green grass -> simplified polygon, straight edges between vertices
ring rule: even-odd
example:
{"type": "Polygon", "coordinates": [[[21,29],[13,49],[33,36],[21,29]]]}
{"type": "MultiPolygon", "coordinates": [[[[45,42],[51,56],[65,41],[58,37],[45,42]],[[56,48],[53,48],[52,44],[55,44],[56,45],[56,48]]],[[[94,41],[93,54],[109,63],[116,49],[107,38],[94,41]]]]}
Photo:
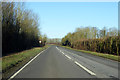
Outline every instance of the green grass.
{"type": "Polygon", "coordinates": [[[74,50],[79,51],[84,53],[88,53],[93,55],[103,57],[109,59],[116,60],[114,61],[119,61],[120,63],[120,56],[118,56],[110,54],[101,53],[89,51],[81,50],[71,48],[67,46],[61,46],[63,47],[74,50]]]}
{"type": "Polygon", "coordinates": [[[39,53],[43,50],[47,48],[49,46],[44,46],[46,47],[38,47],[27,50],[13,54],[12,54],[8,56],[2,57],[2,70],[4,73],[7,69],[8,70],[13,67],[20,63],[24,62],[25,60],[29,60],[39,53]]]}

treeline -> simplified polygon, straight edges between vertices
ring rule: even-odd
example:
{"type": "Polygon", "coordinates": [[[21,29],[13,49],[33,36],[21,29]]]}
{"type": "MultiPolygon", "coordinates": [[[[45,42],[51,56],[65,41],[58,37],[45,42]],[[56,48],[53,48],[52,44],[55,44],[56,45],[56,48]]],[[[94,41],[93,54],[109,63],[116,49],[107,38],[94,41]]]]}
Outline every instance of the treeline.
{"type": "Polygon", "coordinates": [[[52,39],[47,39],[47,44],[56,44],[60,45],[61,43],[61,39],[59,38],[50,38],[52,39]]]}
{"type": "Polygon", "coordinates": [[[102,30],[95,28],[97,27],[85,27],[83,28],[77,28],[75,32],[71,33],[69,33],[63,38],[62,39],[61,45],[62,44],[64,46],[70,46],[70,47],[82,50],[86,50],[98,52],[102,53],[106,53],[115,55],[119,55],[120,53],[120,36],[118,36],[118,30],[114,28],[106,29],[105,26],[102,30]]]}
{"type": "Polygon", "coordinates": [[[23,3],[7,2],[2,2],[2,54],[3,56],[9,53],[14,52],[15,52],[27,49],[38,46],[40,46],[39,41],[40,34],[39,29],[39,24],[37,15],[32,12],[31,10],[25,9],[24,5],[23,3]]]}

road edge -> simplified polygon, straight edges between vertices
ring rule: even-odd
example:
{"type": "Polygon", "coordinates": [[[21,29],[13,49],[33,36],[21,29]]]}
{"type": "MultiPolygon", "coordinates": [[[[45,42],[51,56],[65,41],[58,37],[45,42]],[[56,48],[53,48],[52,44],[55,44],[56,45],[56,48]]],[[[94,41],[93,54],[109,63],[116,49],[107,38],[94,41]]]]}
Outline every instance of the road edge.
{"type": "Polygon", "coordinates": [[[14,73],[12,73],[14,74],[10,76],[7,80],[11,80],[12,79],[20,72],[27,66],[34,60],[42,53],[48,49],[49,48],[51,47],[48,47],[48,48],[42,51],[31,59],[19,69],[14,73]]]}

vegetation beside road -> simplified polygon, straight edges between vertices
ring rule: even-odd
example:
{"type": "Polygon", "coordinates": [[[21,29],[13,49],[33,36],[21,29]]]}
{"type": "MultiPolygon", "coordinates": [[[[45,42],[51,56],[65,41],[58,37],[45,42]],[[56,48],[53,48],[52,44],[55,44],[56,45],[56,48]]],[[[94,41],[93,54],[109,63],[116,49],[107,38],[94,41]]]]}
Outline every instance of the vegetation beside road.
{"type": "Polygon", "coordinates": [[[40,26],[39,17],[33,11],[26,8],[25,7],[24,3],[20,2],[21,3],[11,2],[2,2],[2,4],[0,4],[2,9],[0,9],[0,12],[2,12],[1,20],[2,24],[2,57],[2,75],[5,79],[12,71],[13,73],[21,67],[32,58],[37,54],[44,49],[48,47],[49,46],[45,46],[47,40],[47,36],[41,33],[40,30],[40,26]]]}
{"type": "Polygon", "coordinates": [[[107,52],[107,54],[118,55],[116,56],[120,55],[120,35],[118,35],[118,30],[113,28],[109,29],[108,29],[104,27],[103,29],[99,29],[95,27],[86,27],[82,28],[77,28],[75,32],[71,33],[69,33],[63,38],[62,39],[61,45],[62,44],[64,46],[68,46],[75,49],[90,51],[97,52],[102,54],[102,53],[106,54],[107,52]]]}
{"type": "Polygon", "coordinates": [[[79,51],[85,53],[92,54],[93,55],[102,57],[113,60],[118,61],[120,62],[120,56],[109,54],[107,54],[95,52],[90,51],[82,50],[75,49],[67,46],[60,46],[62,47],[70,49],[77,51],[79,51]]]}
{"type": "Polygon", "coordinates": [[[11,53],[18,52],[25,50],[30,49],[34,47],[40,47],[45,46],[46,40],[47,37],[45,35],[41,35],[40,29],[39,24],[40,26],[39,18],[33,11],[25,8],[24,3],[20,2],[21,3],[9,2],[2,2],[2,11],[0,10],[2,13],[2,36],[3,34],[2,39],[2,56],[5,56],[11,53]],[[41,41],[41,44],[38,42],[41,41]]]}
{"type": "Polygon", "coordinates": [[[69,33],[64,37],[62,38],[61,45],[67,48],[75,50],[86,53],[88,53],[99,56],[106,58],[112,59],[113,60],[120,61],[119,58],[120,60],[120,36],[118,30],[114,28],[109,28],[108,30],[105,26],[103,29],[99,29],[96,27],[83,27],[81,28],[77,28],[76,31],[72,32],[73,33],[69,33]]]}
{"type": "Polygon", "coordinates": [[[3,73],[10,69],[11,68],[13,68],[14,66],[18,66],[17,65],[22,63],[22,62],[26,63],[26,61],[30,60],[32,58],[42,51],[43,50],[49,47],[47,44],[46,46],[42,47],[37,47],[27,50],[20,52],[10,55],[2,57],[2,71],[3,73]]]}

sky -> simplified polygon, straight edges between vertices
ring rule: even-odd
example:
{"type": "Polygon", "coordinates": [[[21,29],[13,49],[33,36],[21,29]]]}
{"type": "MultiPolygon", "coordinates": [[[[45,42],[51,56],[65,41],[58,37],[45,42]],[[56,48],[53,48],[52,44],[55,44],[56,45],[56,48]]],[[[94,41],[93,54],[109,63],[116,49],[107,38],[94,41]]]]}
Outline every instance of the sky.
{"type": "Polygon", "coordinates": [[[103,27],[112,28],[118,28],[118,3],[116,2],[25,2],[25,5],[26,9],[30,9],[31,10],[36,14],[37,14],[39,18],[39,22],[40,26],[39,26],[41,34],[46,34],[48,38],[61,38],[65,36],[66,35],[70,32],[74,32],[76,28],[81,27],[91,26],[92,27],[97,27],[98,29],[102,29],[103,27]]]}

